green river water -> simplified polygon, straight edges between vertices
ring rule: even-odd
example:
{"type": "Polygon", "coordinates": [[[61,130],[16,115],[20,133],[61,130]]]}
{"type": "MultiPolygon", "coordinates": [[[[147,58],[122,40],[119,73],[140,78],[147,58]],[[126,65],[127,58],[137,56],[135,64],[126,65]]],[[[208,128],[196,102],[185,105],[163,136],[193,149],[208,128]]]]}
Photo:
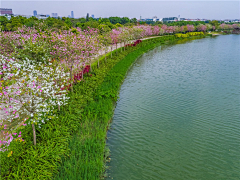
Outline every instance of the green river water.
{"type": "Polygon", "coordinates": [[[161,46],[145,54],[135,62],[129,71],[124,82],[121,87],[118,101],[116,107],[111,128],[108,133],[107,145],[109,146],[111,153],[107,180],[113,179],[118,180],[229,180],[240,180],[240,35],[226,35],[213,38],[206,38],[169,45],[161,46]]]}

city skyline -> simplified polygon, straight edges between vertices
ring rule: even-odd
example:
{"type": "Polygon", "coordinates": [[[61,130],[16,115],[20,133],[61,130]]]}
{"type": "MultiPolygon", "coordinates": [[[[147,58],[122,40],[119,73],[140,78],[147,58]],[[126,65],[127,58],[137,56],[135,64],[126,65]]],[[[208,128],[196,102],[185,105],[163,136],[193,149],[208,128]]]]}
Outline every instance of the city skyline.
{"type": "Polygon", "coordinates": [[[53,12],[57,13],[60,17],[68,17],[72,10],[74,13],[74,17],[77,18],[82,17],[86,17],[87,13],[96,15],[94,17],[107,17],[114,16],[134,18],[151,18],[156,15],[158,18],[169,17],[176,17],[179,15],[184,18],[190,18],[194,19],[198,18],[203,19],[240,19],[240,14],[239,10],[240,6],[240,1],[146,1],[80,1],[17,1],[7,0],[9,1],[2,0],[1,8],[12,8],[14,14],[31,15],[33,14],[33,10],[35,10],[40,14],[52,14],[53,12]]]}

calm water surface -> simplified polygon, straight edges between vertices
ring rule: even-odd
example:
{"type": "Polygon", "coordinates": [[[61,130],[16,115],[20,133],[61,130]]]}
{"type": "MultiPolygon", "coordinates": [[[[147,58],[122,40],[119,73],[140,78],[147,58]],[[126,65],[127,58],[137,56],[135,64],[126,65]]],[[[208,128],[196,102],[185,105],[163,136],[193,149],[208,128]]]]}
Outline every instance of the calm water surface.
{"type": "Polygon", "coordinates": [[[111,151],[111,161],[107,179],[124,180],[196,180],[240,180],[240,174],[240,35],[228,35],[214,38],[207,38],[190,41],[186,43],[159,47],[141,57],[136,62],[130,70],[121,88],[113,120],[112,128],[108,133],[108,144],[111,151]]]}

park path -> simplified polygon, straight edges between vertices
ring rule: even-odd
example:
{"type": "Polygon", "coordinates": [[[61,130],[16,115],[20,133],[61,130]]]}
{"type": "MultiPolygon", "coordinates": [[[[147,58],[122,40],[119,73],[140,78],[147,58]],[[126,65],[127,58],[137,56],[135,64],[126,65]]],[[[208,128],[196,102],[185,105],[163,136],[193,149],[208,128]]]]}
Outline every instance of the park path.
{"type": "MultiPolygon", "coordinates": [[[[100,56],[105,55],[105,49],[101,49],[97,55],[96,55],[94,59],[96,59],[90,62],[92,63],[96,61],[98,60],[95,58],[102,57],[100,56]]],[[[110,50],[114,51],[116,48],[116,44],[115,44],[111,46],[108,46],[106,49],[106,54],[110,52],[112,51],[110,50]],[[112,50],[111,48],[112,46],[112,50]]],[[[153,37],[149,37],[140,39],[141,40],[143,40],[155,38],[161,37],[163,36],[151,36],[153,37]]],[[[124,43],[123,42],[121,43],[117,43],[117,49],[124,47],[124,43]]],[[[130,44],[134,42],[135,41],[137,40],[132,40],[127,43],[130,44]]]]}

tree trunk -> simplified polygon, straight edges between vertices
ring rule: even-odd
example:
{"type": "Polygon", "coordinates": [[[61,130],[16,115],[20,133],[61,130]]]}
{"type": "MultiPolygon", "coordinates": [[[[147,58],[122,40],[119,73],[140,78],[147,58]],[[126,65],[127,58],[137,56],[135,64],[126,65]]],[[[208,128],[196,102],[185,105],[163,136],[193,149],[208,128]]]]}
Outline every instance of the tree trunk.
{"type": "Polygon", "coordinates": [[[36,135],[35,126],[33,122],[32,126],[33,132],[33,142],[36,147],[36,135]]]}
{"type": "Polygon", "coordinates": [[[71,65],[70,72],[70,83],[72,93],[73,91],[73,79],[72,78],[73,74],[72,70],[72,66],[71,65]]]}
{"type": "Polygon", "coordinates": [[[82,74],[82,81],[83,79],[83,72],[84,68],[83,67],[82,74]]]}
{"type": "Polygon", "coordinates": [[[106,46],[105,48],[105,64],[106,62],[106,46]]]}
{"type": "MultiPolygon", "coordinates": [[[[11,103],[10,96],[9,97],[9,105],[11,103]]],[[[11,108],[9,108],[9,113],[11,113],[11,108]]]]}
{"type": "Polygon", "coordinates": [[[116,55],[117,53],[117,42],[116,44],[116,55]]]}
{"type": "Polygon", "coordinates": [[[124,52],[125,50],[125,40],[124,42],[124,52]]]}
{"type": "Polygon", "coordinates": [[[112,44],[111,46],[111,59],[112,57],[112,44]]]}
{"type": "Polygon", "coordinates": [[[60,112],[60,106],[59,97],[58,100],[58,109],[60,112]]]}

